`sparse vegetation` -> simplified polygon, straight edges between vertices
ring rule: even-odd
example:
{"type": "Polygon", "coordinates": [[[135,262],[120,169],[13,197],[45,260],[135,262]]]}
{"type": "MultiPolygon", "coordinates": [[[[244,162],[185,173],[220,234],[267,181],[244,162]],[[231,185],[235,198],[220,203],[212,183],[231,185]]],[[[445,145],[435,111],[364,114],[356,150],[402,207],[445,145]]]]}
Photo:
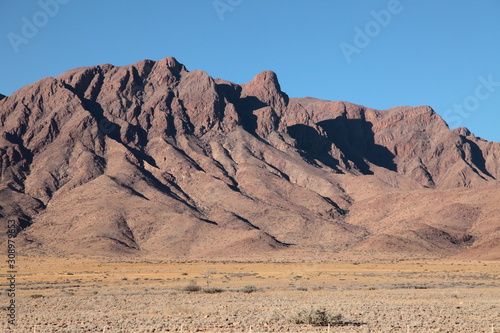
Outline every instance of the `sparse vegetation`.
{"type": "Polygon", "coordinates": [[[333,326],[342,325],[343,323],[341,314],[332,314],[325,308],[319,308],[317,309],[312,308],[308,309],[302,309],[298,311],[289,318],[289,321],[295,324],[306,324],[316,326],[326,326],[330,325],[333,326]]]}
{"type": "MultiPolygon", "coordinates": [[[[480,263],[444,263],[432,261],[421,267],[413,262],[384,263],[352,265],[352,262],[318,263],[312,268],[309,263],[244,263],[182,262],[150,263],[138,262],[135,266],[128,263],[83,262],[75,260],[70,262],[53,261],[40,264],[37,260],[26,257],[35,273],[22,277],[26,287],[18,296],[20,303],[34,315],[19,321],[19,332],[45,331],[38,318],[61,319],[60,327],[55,325],[53,330],[71,332],[104,330],[103,323],[107,326],[105,332],[134,332],[149,331],[192,332],[199,329],[211,332],[314,332],[328,332],[326,325],[330,325],[330,332],[343,331],[377,332],[406,331],[409,324],[411,332],[446,331],[460,332],[491,331],[491,326],[497,324],[498,275],[500,271],[500,263],[489,263],[487,267],[480,263]],[[90,318],[82,325],[82,309],[115,309],[115,311],[88,312],[90,318]],[[210,286],[206,286],[206,276],[210,269],[219,273],[210,274],[210,286]],[[436,321],[436,314],[448,317],[450,321],[436,321]],[[74,277],[66,276],[68,270],[76,273],[74,277]],[[125,321],[123,316],[132,317],[134,321],[125,321]],[[301,280],[293,280],[294,276],[302,276],[301,280]],[[419,289],[414,286],[425,286],[429,289],[419,289]],[[185,271],[189,276],[180,276],[185,271]],[[102,279],[108,273],[109,279],[102,279]]],[[[0,323],[0,332],[8,332],[5,321],[0,323]]]]}
{"type": "Polygon", "coordinates": [[[240,290],[243,292],[246,293],[252,293],[257,291],[258,290],[256,286],[252,285],[248,285],[244,287],[240,290]]]}
{"type": "Polygon", "coordinates": [[[211,276],[217,273],[216,271],[212,270],[206,270],[203,275],[206,281],[207,288],[210,288],[211,278],[211,276]]]}
{"type": "Polygon", "coordinates": [[[224,291],[223,289],[215,287],[206,287],[208,288],[204,288],[203,291],[205,293],[214,294],[216,293],[220,293],[224,291]]]}
{"type": "Polygon", "coordinates": [[[202,288],[198,285],[197,285],[195,281],[191,281],[188,285],[184,287],[184,291],[191,292],[199,292],[201,289],[202,288]]]}
{"type": "Polygon", "coordinates": [[[38,298],[43,298],[43,295],[39,294],[35,294],[31,295],[31,298],[37,299],[38,298]]]}

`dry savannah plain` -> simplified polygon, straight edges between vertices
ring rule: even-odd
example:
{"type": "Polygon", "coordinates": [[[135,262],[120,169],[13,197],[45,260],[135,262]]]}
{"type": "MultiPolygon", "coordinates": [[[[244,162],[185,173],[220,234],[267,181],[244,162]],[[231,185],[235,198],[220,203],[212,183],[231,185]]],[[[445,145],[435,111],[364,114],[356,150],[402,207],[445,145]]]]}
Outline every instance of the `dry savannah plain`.
{"type": "Polygon", "coordinates": [[[424,260],[379,260],[370,262],[341,260],[314,262],[160,261],[116,261],[79,258],[37,258],[19,257],[17,304],[17,327],[11,330],[3,319],[0,328],[3,332],[248,332],[498,332],[500,328],[500,262],[424,260]],[[300,319],[310,318],[323,311],[332,316],[342,314],[341,319],[323,326],[301,323],[300,319]]]}

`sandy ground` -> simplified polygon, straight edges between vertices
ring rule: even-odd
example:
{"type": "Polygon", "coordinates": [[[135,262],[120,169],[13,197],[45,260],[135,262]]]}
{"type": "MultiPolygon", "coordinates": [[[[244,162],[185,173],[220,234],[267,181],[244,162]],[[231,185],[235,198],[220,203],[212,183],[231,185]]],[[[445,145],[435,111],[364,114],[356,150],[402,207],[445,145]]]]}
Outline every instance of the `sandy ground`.
{"type": "MultiPolygon", "coordinates": [[[[0,323],[0,332],[239,332],[328,332],[329,328],[294,323],[290,320],[301,309],[318,309],[323,307],[333,314],[343,314],[344,326],[330,327],[330,332],[500,332],[500,262],[458,261],[452,262],[432,261],[328,262],[318,263],[215,262],[168,262],[164,261],[116,262],[86,259],[70,259],[30,258],[20,257],[16,285],[16,327],[8,326],[6,310],[0,323]],[[197,292],[185,291],[187,285],[197,285],[202,289],[197,292]],[[248,286],[256,290],[248,294],[248,286]],[[208,293],[218,288],[218,293],[208,293]]],[[[8,305],[7,284],[2,281],[2,303],[8,305]]]]}

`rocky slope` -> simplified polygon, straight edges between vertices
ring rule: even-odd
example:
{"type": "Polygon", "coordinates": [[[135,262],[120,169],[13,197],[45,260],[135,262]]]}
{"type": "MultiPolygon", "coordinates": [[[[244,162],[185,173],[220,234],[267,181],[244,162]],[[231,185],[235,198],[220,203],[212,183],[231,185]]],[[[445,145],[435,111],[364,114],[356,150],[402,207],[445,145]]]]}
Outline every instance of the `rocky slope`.
{"type": "Polygon", "coordinates": [[[0,100],[0,212],[4,226],[9,218],[15,220],[24,251],[110,255],[127,254],[174,257],[244,257],[286,252],[291,249],[322,249],[326,251],[371,251],[500,259],[500,213],[496,207],[499,200],[500,144],[478,139],[465,128],[451,130],[429,106],[398,107],[382,111],[344,102],[334,102],[308,98],[289,98],[281,89],[275,73],[265,70],[248,83],[240,85],[211,77],[203,71],[189,71],[173,57],[157,61],[145,60],[129,66],[116,67],[109,64],[72,70],[54,78],[45,78],[0,100]]]}

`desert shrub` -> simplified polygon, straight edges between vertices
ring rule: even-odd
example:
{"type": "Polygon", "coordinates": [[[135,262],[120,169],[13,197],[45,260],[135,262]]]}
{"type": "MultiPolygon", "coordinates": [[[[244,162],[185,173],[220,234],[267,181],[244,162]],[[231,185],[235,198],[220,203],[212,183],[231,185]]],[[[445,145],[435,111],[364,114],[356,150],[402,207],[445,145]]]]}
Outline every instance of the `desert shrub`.
{"type": "Polygon", "coordinates": [[[250,293],[254,292],[258,290],[254,285],[248,285],[244,287],[240,290],[245,293],[250,293]]]}
{"type": "Polygon", "coordinates": [[[328,309],[323,308],[316,309],[312,308],[310,309],[302,309],[298,311],[290,317],[290,321],[295,324],[305,324],[317,326],[327,326],[329,325],[334,326],[342,324],[342,315],[338,314],[334,315],[328,312],[328,309]]]}
{"type": "Polygon", "coordinates": [[[184,290],[190,292],[199,292],[201,289],[201,287],[197,285],[195,281],[193,281],[188,284],[188,285],[184,287],[184,290]]]}
{"type": "Polygon", "coordinates": [[[31,295],[31,297],[36,299],[37,298],[43,298],[43,295],[39,294],[35,294],[31,295]]]}
{"type": "Polygon", "coordinates": [[[224,291],[223,289],[214,287],[206,287],[208,288],[204,288],[203,291],[204,293],[208,293],[211,294],[220,293],[224,291]]]}

